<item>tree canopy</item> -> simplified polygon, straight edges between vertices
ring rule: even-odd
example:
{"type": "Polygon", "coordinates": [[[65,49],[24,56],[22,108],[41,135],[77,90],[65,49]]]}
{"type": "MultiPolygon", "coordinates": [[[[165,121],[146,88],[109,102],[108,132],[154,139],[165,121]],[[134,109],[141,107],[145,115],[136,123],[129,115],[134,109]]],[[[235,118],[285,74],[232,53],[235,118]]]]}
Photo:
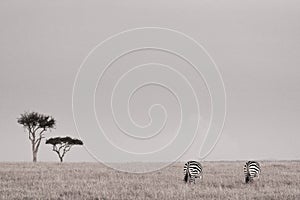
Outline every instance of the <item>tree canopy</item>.
{"type": "Polygon", "coordinates": [[[50,128],[54,128],[56,123],[55,119],[53,117],[42,114],[35,112],[25,112],[23,115],[22,113],[20,118],[18,118],[18,123],[22,125],[26,128],[30,128],[32,132],[39,128],[44,129],[45,129],[45,131],[50,128]]]}
{"type": "Polygon", "coordinates": [[[83,142],[81,140],[72,138],[68,136],[64,137],[57,137],[51,138],[47,140],[46,139],[46,144],[50,144],[54,145],[61,144],[76,145],[83,145],[83,142]]]}

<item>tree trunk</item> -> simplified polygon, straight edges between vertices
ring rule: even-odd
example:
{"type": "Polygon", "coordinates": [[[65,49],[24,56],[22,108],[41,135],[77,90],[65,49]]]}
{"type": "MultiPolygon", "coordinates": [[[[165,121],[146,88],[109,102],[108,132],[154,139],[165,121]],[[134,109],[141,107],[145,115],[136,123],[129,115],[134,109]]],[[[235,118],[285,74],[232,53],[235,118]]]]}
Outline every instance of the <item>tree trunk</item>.
{"type": "Polygon", "coordinates": [[[63,161],[63,157],[59,156],[61,164],[63,161]]]}
{"type": "Polygon", "coordinates": [[[37,162],[37,151],[33,151],[33,162],[37,162]]]}
{"type": "Polygon", "coordinates": [[[37,151],[35,147],[35,143],[34,140],[31,141],[32,145],[32,150],[33,162],[37,162],[37,151]]]}

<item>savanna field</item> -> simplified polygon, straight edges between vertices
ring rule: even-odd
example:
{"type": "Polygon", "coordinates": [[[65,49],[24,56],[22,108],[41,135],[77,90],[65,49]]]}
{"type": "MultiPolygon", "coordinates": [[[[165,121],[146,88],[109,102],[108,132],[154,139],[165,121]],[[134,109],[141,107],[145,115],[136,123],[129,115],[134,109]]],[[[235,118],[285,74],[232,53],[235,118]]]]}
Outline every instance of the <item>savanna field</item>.
{"type": "Polygon", "coordinates": [[[223,199],[300,199],[300,161],[283,161],[277,162],[261,161],[262,172],[259,180],[249,184],[244,184],[243,166],[244,162],[203,162],[204,173],[202,181],[196,180],[196,184],[185,184],[183,181],[183,163],[177,163],[166,168],[152,173],[138,174],[126,173],[113,170],[98,163],[6,163],[0,163],[0,199],[83,199],[98,200],[113,199],[117,200],[128,199],[223,199]]]}

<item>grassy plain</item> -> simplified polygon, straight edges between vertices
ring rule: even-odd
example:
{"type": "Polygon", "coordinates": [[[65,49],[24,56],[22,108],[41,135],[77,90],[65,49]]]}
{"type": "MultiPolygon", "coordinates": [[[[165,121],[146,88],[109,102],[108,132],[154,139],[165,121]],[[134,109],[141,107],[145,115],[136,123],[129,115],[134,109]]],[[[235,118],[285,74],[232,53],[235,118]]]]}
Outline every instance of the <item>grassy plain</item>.
{"type": "Polygon", "coordinates": [[[244,184],[243,166],[244,162],[203,162],[204,172],[203,181],[191,185],[183,183],[183,163],[178,163],[156,172],[143,174],[134,174],[115,171],[100,164],[96,163],[28,163],[0,163],[0,199],[77,199],[104,200],[113,199],[117,200],[126,199],[137,199],[141,200],[148,199],[177,199],[181,200],[186,199],[272,199],[300,199],[300,161],[283,161],[273,162],[261,161],[262,173],[260,179],[251,184],[244,184]]]}

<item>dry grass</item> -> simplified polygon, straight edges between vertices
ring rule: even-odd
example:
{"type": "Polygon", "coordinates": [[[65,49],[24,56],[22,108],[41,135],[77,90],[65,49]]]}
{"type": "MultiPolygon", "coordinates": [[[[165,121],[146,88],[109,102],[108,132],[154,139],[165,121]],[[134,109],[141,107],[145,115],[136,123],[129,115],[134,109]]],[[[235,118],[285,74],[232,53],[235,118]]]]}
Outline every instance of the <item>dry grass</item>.
{"type": "Polygon", "coordinates": [[[243,162],[207,162],[203,163],[204,171],[204,178],[202,182],[197,181],[196,185],[187,185],[182,180],[182,172],[183,164],[179,163],[162,170],[156,172],[144,174],[132,174],[115,171],[96,163],[39,163],[35,164],[29,163],[0,163],[0,199],[104,199],[193,199],[300,199],[300,162],[285,161],[287,162],[261,162],[262,172],[260,180],[250,184],[244,184],[243,169],[243,162]]]}

